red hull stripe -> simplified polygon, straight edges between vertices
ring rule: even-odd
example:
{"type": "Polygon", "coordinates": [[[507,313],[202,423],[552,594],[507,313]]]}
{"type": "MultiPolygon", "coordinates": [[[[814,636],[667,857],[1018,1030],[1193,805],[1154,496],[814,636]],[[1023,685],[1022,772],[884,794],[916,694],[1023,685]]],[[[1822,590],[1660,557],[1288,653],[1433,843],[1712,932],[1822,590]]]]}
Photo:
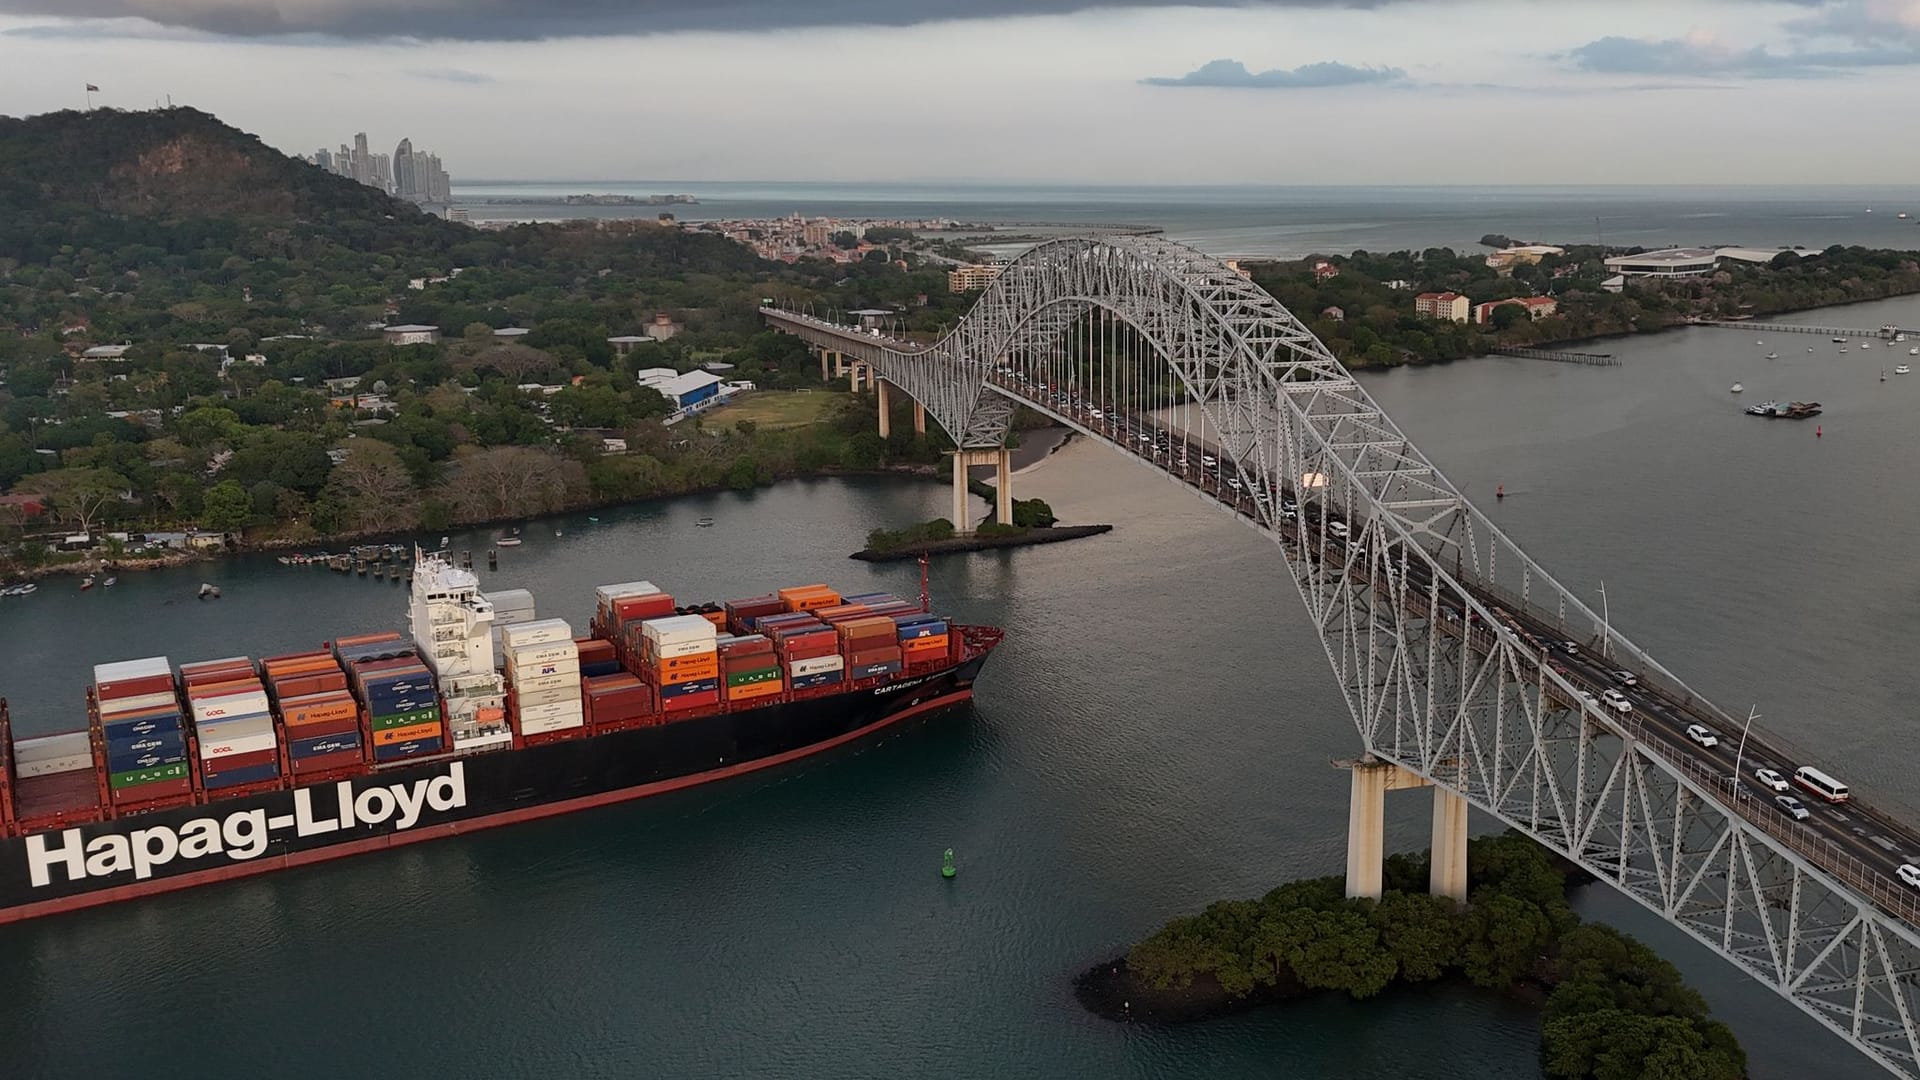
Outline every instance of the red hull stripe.
{"type": "Polygon", "coordinates": [[[860,739],[913,716],[963,703],[973,696],[970,688],[945,694],[836,737],[773,756],[662,781],[473,818],[357,840],[306,851],[172,877],[122,885],[83,894],[0,909],[0,924],[142,897],[380,850],[662,794],[786,764],[860,739]]]}

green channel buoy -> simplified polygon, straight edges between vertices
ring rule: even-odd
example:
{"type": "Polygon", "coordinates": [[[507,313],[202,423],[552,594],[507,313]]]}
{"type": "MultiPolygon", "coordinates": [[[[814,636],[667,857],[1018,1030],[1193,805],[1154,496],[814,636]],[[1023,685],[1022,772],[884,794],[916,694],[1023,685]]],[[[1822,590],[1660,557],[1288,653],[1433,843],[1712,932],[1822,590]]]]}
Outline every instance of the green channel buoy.
{"type": "Polygon", "coordinates": [[[955,877],[957,872],[954,862],[954,851],[950,848],[944,852],[944,859],[940,874],[945,878],[950,879],[955,877]]]}

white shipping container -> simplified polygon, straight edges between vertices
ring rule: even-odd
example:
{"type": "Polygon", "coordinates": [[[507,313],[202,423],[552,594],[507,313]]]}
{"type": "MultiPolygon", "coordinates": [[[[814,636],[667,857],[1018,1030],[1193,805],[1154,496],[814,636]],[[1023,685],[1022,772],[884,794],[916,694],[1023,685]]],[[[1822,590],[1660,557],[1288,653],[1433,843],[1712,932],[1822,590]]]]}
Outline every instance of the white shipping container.
{"type": "Polygon", "coordinates": [[[95,685],[160,675],[172,677],[172,667],[167,657],[161,656],[94,665],[93,669],[95,685]]]}
{"type": "Polygon", "coordinates": [[[541,734],[556,731],[584,727],[584,717],[580,715],[570,717],[539,721],[528,721],[523,719],[520,723],[520,733],[524,736],[541,734]]]}
{"type": "Polygon", "coordinates": [[[167,706],[177,706],[178,701],[175,695],[168,690],[154,693],[107,700],[100,702],[101,712],[103,718],[167,706]]]}
{"type": "Polygon", "coordinates": [[[570,701],[578,701],[580,697],[580,689],[577,682],[570,686],[562,686],[516,693],[516,700],[521,710],[570,701]]]}
{"type": "Polygon", "coordinates": [[[16,761],[15,766],[17,775],[22,778],[52,775],[60,773],[86,770],[92,768],[93,762],[90,752],[76,755],[48,758],[31,761],[16,761]]]}
{"type": "Polygon", "coordinates": [[[515,688],[522,700],[530,693],[565,687],[570,687],[577,690],[580,684],[580,677],[576,666],[573,672],[559,672],[543,675],[535,674],[525,676],[516,681],[515,688]]]}
{"type": "Polygon", "coordinates": [[[512,731],[504,731],[491,734],[475,734],[463,739],[458,732],[454,736],[453,745],[456,752],[473,752],[497,746],[503,748],[511,745],[513,738],[512,731]]]}
{"type": "Polygon", "coordinates": [[[268,699],[264,689],[211,698],[201,698],[192,702],[192,715],[197,722],[208,722],[233,717],[265,713],[269,707],[268,699]]]}
{"type": "Polygon", "coordinates": [[[494,622],[496,627],[511,625],[518,625],[536,621],[536,616],[532,608],[521,610],[500,610],[496,609],[494,622]]]}
{"type": "Polygon", "coordinates": [[[662,591],[652,583],[645,581],[630,582],[600,586],[595,588],[596,602],[602,610],[611,610],[613,600],[625,597],[651,595],[662,591]]]}
{"type": "Polygon", "coordinates": [[[558,718],[562,719],[571,718],[579,719],[584,717],[583,703],[576,696],[573,700],[540,705],[520,709],[516,715],[523,722],[541,722],[558,718]]]}
{"type": "Polygon", "coordinates": [[[684,615],[645,620],[641,624],[643,636],[650,641],[661,644],[698,640],[711,643],[718,638],[718,627],[703,617],[696,615],[684,615]]]}
{"type": "Polygon", "coordinates": [[[262,734],[272,734],[274,730],[272,716],[264,714],[258,714],[202,723],[195,723],[195,727],[203,742],[209,740],[218,740],[262,734]]]}
{"type": "Polygon", "coordinates": [[[485,598],[497,612],[530,612],[534,610],[534,598],[532,593],[525,589],[509,589],[483,593],[485,598]]]}
{"type": "Polygon", "coordinates": [[[274,749],[278,745],[274,734],[270,731],[265,734],[228,739],[210,739],[203,737],[200,744],[202,759],[209,759],[274,749]]]}
{"type": "Polygon", "coordinates": [[[14,743],[14,759],[18,764],[79,756],[88,756],[91,752],[91,740],[89,732],[79,731],[19,740],[14,743]]]}
{"type": "Polygon", "coordinates": [[[576,680],[579,678],[580,666],[578,659],[570,659],[535,664],[531,663],[517,666],[510,662],[506,667],[506,672],[510,681],[517,685],[532,679],[555,675],[568,676],[576,680]]]}
{"type": "Polygon", "coordinates": [[[572,641],[575,635],[570,625],[564,619],[550,618],[507,625],[501,629],[502,642],[509,649],[519,649],[527,646],[572,641]]]}
{"type": "Polygon", "coordinates": [[[538,644],[506,649],[509,670],[527,666],[578,660],[578,647],[570,640],[562,642],[538,644]]]}
{"type": "Polygon", "coordinates": [[[702,654],[714,654],[718,650],[712,641],[687,641],[676,644],[656,644],[651,647],[651,656],[660,659],[674,659],[702,654]]]}
{"type": "Polygon", "coordinates": [[[790,674],[795,677],[799,677],[844,669],[844,659],[838,655],[793,661],[789,664],[790,674]]]}

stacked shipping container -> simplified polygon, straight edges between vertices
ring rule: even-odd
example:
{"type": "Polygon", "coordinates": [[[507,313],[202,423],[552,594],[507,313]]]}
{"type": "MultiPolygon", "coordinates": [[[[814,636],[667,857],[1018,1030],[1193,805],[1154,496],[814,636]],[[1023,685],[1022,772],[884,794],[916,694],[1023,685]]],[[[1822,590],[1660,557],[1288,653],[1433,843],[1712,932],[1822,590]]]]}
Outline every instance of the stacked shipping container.
{"type": "Polygon", "coordinates": [[[441,753],[447,748],[435,676],[419,656],[415,646],[393,631],[341,638],[334,643],[333,653],[347,673],[351,690],[364,709],[375,764],[405,760],[441,753]]]}
{"type": "Polygon", "coordinates": [[[201,785],[211,791],[277,780],[281,776],[280,745],[265,688],[250,659],[239,657],[180,665],[180,680],[198,738],[201,785]]]}
{"type": "Polygon", "coordinates": [[[670,714],[717,704],[720,700],[720,665],[717,641],[718,629],[713,621],[699,615],[680,615],[643,620],[640,624],[642,647],[639,676],[656,689],[661,711],[670,714]]]}
{"type": "Polygon", "coordinates": [[[366,744],[361,727],[359,704],[349,691],[346,673],[332,654],[322,651],[265,658],[261,663],[270,697],[282,723],[291,772],[296,779],[361,764],[365,759],[366,744]]]}
{"type": "Polygon", "coordinates": [[[117,807],[128,807],[192,794],[192,783],[185,722],[176,693],[173,671],[165,656],[96,665],[94,672],[95,723],[101,750],[105,758],[110,801],[117,807]]]}
{"type": "Polygon", "coordinates": [[[515,730],[522,738],[581,728],[584,724],[580,661],[571,626],[562,619],[545,619],[508,626],[501,630],[509,687],[509,714],[515,730]]]}

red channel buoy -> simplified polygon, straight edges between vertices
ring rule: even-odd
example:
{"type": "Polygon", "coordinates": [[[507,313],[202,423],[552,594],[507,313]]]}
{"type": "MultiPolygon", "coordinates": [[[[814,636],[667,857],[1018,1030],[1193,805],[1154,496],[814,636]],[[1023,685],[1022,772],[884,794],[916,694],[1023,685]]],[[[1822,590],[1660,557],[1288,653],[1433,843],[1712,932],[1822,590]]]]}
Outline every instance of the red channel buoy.
{"type": "Polygon", "coordinates": [[[1822,437],[1823,433],[1823,428],[1817,425],[1816,428],[1816,438],[1822,437]]]}
{"type": "Polygon", "coordinates": [[[1500,500],[1504,499],[1504,485],[1497,485],[1496,494],[1496,499],[1500,500]]]}

